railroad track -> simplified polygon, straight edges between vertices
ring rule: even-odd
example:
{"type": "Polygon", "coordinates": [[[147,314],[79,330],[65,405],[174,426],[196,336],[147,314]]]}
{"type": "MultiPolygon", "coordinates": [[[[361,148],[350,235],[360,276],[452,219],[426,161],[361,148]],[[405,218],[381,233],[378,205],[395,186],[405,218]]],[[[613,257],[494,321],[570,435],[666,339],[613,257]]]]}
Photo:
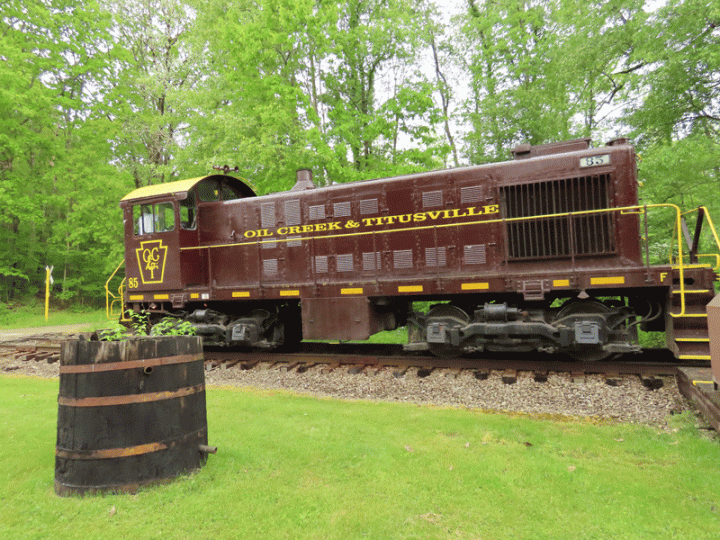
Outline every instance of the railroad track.
{"type": "MultiPolygon", "coordinates": [[[[554,375],[563,374],[580,383],[588,376],[602,376],[608,386],[620,385],[623,377],[636,375],[649,390],[661,388],[668,377],[674,377],[682,394],[699,408],[713,429],[720,432],[720,395],[712,386],[707,362],[680,362],[666,350],[648,350],[636,355],[627,355],[611,361],[592,362],[566,361],[556,356],[536,354],[479,356],[448,359],[414,354],[403,354],[401,345],[384,345],[306,343],[298,352],[286,353],[257,351],[245,352],[214,348],[205,348],[206,370],[223,369],[267,369],[300,374],[317,367],[324,373],[339,371],[350,374],[378,375],[384,371],[390,371],[394,377],[414,376],[421,379],[439,371],[446,377],[460,377],[470,372],[477,380],[484,380],[492,375],[499,376],[504,384],[514,384],[520,376],[530,376],[537,382],[546,382],[554,375]]],[[[0,342],[0,359],[3,371],[18,370],[23,362],[59,362],[61,342],[78,336],[41,335],[10,342],[0,342]]]]}
{"type": "MultiPolygon", "coordinates": [[[[390,368],[402,373],[409,368],[416,368],[420,377],[426,376],[436,370],[445,370],[449,373],[472,369],[480,379],[490,371],[503,370],[511,380],[513,372],[532,372],[536,380],[543,381],[550,372],[564,372],[576,375],[597,374],[618,375],[633,374],[649,378],[661,376],[674,376],[678,367],[697,367],[695,363],[680,363],[665,350],[650,350],[638,355],[626,356],[613,361],[590,362],[566,361],[556,356],[536,354],[512,355],[502,354],[448,358],[403,353],[401,345],[332,344],[318,343],[308,343],[296,352],[287,353],[254,351],[235,351],[219,348],[205,348],[205,360],[209,370],[222,365],[229,368],[239,365],[243,369],[251,369],[259,365],[286,371],[296,370],[301,373],[319,364],[328,370],[344,367],[355,373],[390,368]]],[[[78,336],[57,336],[47,335],[30,337],[19,341],[0,342],[0,358],[22,361],[41,361],[53,363],[60,359],[61,342],[78,336]]]]}
{"type": "MultiPolygon", "coordinates": [[[[4,342],[0,342],[0,360],[12,360],[25,362],[29,361],[53,363],[60,361],[60,355],[61,345],[59,340],[55,337],[39,337],[24,339],[20,341],[4,342]]],[[[4,367],[3,371],[10,370],[4,367]]]]}
{"type": "Polygon", "coordinates": [[[242,369],[252,369],[261,365],[265,368],[302,373],[312,367],[321,365],[324,372],[342,368],[351,373],[377,374],[383,370],[391,370],[395,376],[405,375],[411,367],[418,377],[425,377],[440,369],[448,376],[459,376],[462,371],[472,371],[479,380],[487,378],[491,372],[502,371],[502,380],[508,384],[515,383],[520,372],[529,372],[537,382],[546,382],[550,373],[569,373],[574,380],[593,374],[603,374],[610,385],[622,375],[638,375],[648,388],[659,388],[662,384],[662,377],[675,376],[677,368],[677,361],[664,351],[653,351],[629,360],[593,362],[564,361],[553,356],[527,355],[523,358],[507,355],[469,357],[446,359],[429,356],[407,355],[399,354],[401,347],[375,346],[347,346],[311,344],[302,351],[284,354],[267,352],[232,352],[215,349],[206,350],[205,359],[209,369],[223,366],[229,368],[238,366],[242,369]],[[652,361],[653,356],[660,357],[652,361]]]}

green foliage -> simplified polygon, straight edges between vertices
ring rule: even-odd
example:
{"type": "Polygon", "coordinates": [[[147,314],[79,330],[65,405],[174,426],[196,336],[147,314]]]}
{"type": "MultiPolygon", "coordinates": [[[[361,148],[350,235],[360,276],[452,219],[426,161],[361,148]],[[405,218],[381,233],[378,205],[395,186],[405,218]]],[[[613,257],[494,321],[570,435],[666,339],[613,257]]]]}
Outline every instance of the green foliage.
{"type": "Polygon", "coordinates": [[[126,317],[131,320],[128,328],[119,324],[109,329],[98,332],[98,336],[101,341],[121,341],[139,337],[144,337],[149,335],[149,323],[150,317],[148,312],[135,312],[131,310],[126,310],[126,317]]]}
{"type": "Polygon", "coordinates": [[[628,124],[635,128],[635,137],[640,145],[661,144],[669,145],[673,141],[693,133],[717,140],[719,135],[720,102],[717,74],[720,70],[720,34],[716,31],[720,21],[720,12],[716,3],[703,0],[670,0],[657,11],[644,31],[642,45],[637,54],[649,68],[643,77],[636,80],[635,88],[641,97],[626,110],[628,124]]]}
{"type": "Polygon", "coordinates": [[[98,333],[99,341],[123,341],[129,339],[126,328],[118,324],[118,325],[108,329],[104,329],[98,333]]]}
{"type": "Polygon", "coordinates": [[[190,129],[202,135],[202,155],[207,162],[238,164],[264,193],[288,189],[293,185],[297,168],[312,168],[320,185],[390,175],[442,165],[449,149],[434,132],[441,118],[431,96],[435,88],[419,70],[407,67],[417,63],[422,45],[422,19],[416,15],[427,8],[421,3],[403,0],[360,2],[316,2],[312,0],[270,0],[253,5],[208,1],[197,25],[212,29],[203,35],[209,40],[210,63],[218,71],[203,86],[203,106],[213,111],[212,117],[197,117],[190,129]],[[408,137],[411,150],[401,150],[397,142],[408,137]]]}
{"type": "Polygon", "coordinates": [[[470,96],[463,112],[472,128],[466,139],[468,156],[471,162],[478,163],[507,159],[510,149],[520,143],[538,144],[583,136],[602,135],[609,126],[601,116],[619,97],[627,78],[642,65],[629,58],[646,19],[642,0],[625,1],[620,9],[614,0],[589,3],[577,0],[527,3],[519,0],[503,0],[496,2],[469,0],[456,39],[464,66],[471,78],[470,96]]]}
{"type": "Polygon", "coordinates": [[[642,348],[658,348],[662,349],[666,348],[666,334],[663,332],[645,332],[639,329],[638,333],[639,343],[642,348]]]}
{"type": "Polygon", "coordinates": [[[182,321],[176,318],[168,317],[162,319],[154,324],[150,325],[150,314],[146,312],[134,312],[129,309],[126,313],[126,317],[130,319],[129,328],[121,325],[117,325],[112,328],[98,333],[100,341],[118,341],[150,336],[189,336],[196,335],[196,328],[188,321],[182,321]]]}
{"type": "Polygon", "coordinates": [[[164,336],[177,336],[196,335],[196,330],[192,323],[188,321],[184,321],[171,317],[167,317],[152,326],[151,335],[164,336]]]}
{"type": "Polygon", "coordinates": [[[0,9],[0,24],[3,55],[0,62],[0,189],[0,296],[9,300],[44,289],[45,265],[54,265],[59,297],[68,301],[96,297],[104,266],[92,251],[102,252],[104,257],[120,253],[110,245],[118,241],[119,235],[107,234],[120,228],[118,213],[112,211],[125,187],[110,180],[118,177],[111,165],[110,145],[98,128],[107,121],[94,115],[98,99],[89,89],[100,84],[99,78],[107,66],[105,58],[108,16],[94,2],[84,3],[73,0],[33,2],[33,9],[25,9],[21,2],[5,2],[0,9]],[[77,211],[84,207],[93,211],[77,211]]]}

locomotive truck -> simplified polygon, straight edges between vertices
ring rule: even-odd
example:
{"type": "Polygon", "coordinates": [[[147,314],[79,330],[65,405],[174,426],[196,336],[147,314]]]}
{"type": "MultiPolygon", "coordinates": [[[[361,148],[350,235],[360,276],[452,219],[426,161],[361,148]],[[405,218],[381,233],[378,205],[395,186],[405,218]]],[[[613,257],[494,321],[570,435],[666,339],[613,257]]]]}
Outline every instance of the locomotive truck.
{"type": "Polygon", "coordinates": [[[667,345],[678,357],[710,360],[705,306],[713,296],[719,256],[698,254],[699,236],[706,221],[718,246],[717,236],[705,208],[697,210],[695,235],[687,227],[684,214],[674,205],[639,205],[636,153],[624,138],[593,149],[588,138],[552,144],[516,146],[510,161],[320,187],[314,185],[311,170],[300,170],[292,190],[258,197],[247,183],[226,173],[139,188],[123,198],[126,276],[121,289],[123,309],[149,313],[152,323],[167,317],[191,322],[206,344],[264,349],[293,345],[302,340],[365,340],[377,332],[408,326],[407,349],[451,357],[474,351],[552,351],[591,361],[640,350],[637,330],[666,331],[667,345]],[[653,212],[670,212],[678,240],[665,264],[651,264],[648,233],[653,226],[653,212]],[[683,230],[690,244],[683,247],[683,230]]]}

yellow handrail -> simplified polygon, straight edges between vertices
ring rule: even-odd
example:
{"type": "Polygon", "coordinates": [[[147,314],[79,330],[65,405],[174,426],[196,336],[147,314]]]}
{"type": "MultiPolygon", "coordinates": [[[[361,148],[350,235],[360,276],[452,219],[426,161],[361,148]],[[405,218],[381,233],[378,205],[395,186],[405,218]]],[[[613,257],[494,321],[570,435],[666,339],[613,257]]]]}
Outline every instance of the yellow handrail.
{"type": "Polygon", "coordinates": [[[119,318],[120,321],[128,321],[125,317],[124,290],[126,278],[123,278],[118,288],[118,294],[117,296],[110,291],[110,283],[120,269],[120,268],[124,266],[124,261],[122,261],[105,283],[106,301],[106,315],[108,319],[115,320],[119,318]],[[118,302],[120,303],[120,312],[118,313],[113,310],[113,306],[118,302]]]}
{"type": "MultiPolygon", "coordinates": [[[[701,206],[696,209],[690,210],[681,214],[683,216],[689,215],[693,213],[699,213],[702,209],[705,219],[706,219],[716,246],[720,253],[720,239],[711,217],[708,209],[704,206],[701,206]]],[[[720,255],[714,254],[697,254],[697,257],[716,257],[716,266],[712,267],[716,272],[720,267],[720,255]]],[[[678,242],[680,232],[678,230],[678,242]]],[[[675,235],[673,235],[674,240],[675,235]]]]}
{"type": "Polygon", "coordinates": [[[674,317],[704,317],[704,314],[686,314],[686,308],[685,295],[689,293],[685,289],[684,271],[688,268],[700,267],[711,268],[716,272],[720,267],[720,255],[713,253],[695,254],[697,258],[706,257],[715,257],[715,263],[714,267],[709,264],[690,264],[689,260],[687,265],[683,259],[681,234],[682,236],[682,219],[683,217],[702,210],[709,226],[717,249],[720,253],[720,239],[711,217],[708,209],[704,206],[701,206],[696,209],[690,210],[682,213],[678,212],[675,228],[672,236],[671,245],[670,264],[679,271],[680,285],[680,291],[681,309],[680,313],[669,313],[674,317]],[[678,256],[676,261],[672,261],[673,243],[677,240],[678,248],[678,256]]]}

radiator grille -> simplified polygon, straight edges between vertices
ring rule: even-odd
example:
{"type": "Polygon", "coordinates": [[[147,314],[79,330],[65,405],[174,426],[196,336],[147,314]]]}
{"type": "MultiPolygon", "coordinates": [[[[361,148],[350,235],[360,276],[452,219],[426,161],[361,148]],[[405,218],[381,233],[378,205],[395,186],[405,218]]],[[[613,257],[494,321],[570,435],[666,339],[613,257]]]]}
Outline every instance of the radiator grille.
{"type": "MultiPolygon", "coordinates": [[[[575,255],[587,255],[610,254],[615,252],[614,215],[610,212],[586,215],[554,217],[507,223],[508,243],[508,256],[513,259],[553,258],[570,256],[573,251],[575,255]]],[[[610,208],[610,175],[594,175],[530,184],[501,187],[501,198],[505,217],[512,218],[547,215],[610,208]]]]}

